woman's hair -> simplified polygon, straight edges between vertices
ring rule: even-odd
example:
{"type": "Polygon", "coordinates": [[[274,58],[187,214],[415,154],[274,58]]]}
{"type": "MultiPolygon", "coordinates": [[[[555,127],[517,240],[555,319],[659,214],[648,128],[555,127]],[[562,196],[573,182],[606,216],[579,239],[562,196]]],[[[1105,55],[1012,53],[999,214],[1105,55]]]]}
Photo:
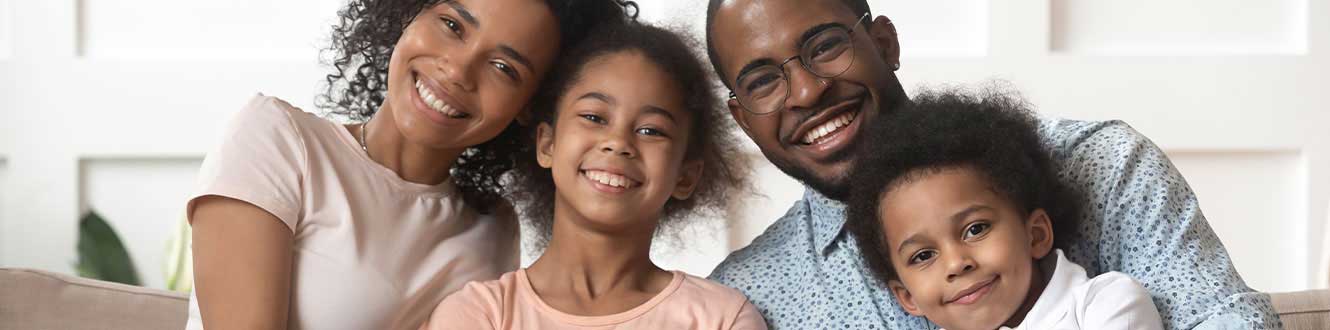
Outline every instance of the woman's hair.
{"type": "Polygon", "coordinates": [[[1072,242],[1080,213],[1080,200],[1076,191],[1060,182],[1049,151],[1042,143],[1037,132],[1037,124],[1026,102],[1014,94],[995,89],[973,94],[958,88],[938,91],[926,90],[915,96],[907,106],[894,113],[885,113],[872,123],[859,150],[860,157],[850,175],[853,184],[848,204],[847,227],[856,240],[867,265],[877,278],[884,283],[896,277],[879,212],[882,199],[896,188],[946,169],[961,168],[973,170],[1002,198],[1024,215],[1041,208],[1046,211],[1052,222],[1055,246],[1065,248],[1072,242]]]}
{"type": "MultiPolygon", "coordinates": [[[[702,161],[702,175],[691,197],[685,200],[669,199],[663,207],[661,226],[656,229],[659,234],[666,227],[673,228],[689,215],[710,216],[723,216],[727,199],[737,191],[747,186],[748,165],[741,153],[730,122],[714,89],[710,74],[704,63],[693,51],[699,43],[682,33],[633,21],[599,27],[596,34],[573,48],[552,71],[550,83],[533,98],[533,119],[538,123],[556,124],[559,101],[571,87],[579,81],[582,71],[588,63],[605,56],[625,52],[635,52],[670,75],[681,91],[685,108],[692,122],[685,159],[702,161]]],[[[544,247],[552,233],[555,187],[551,172],[537,163],[533,150],[519,156],[519,169],[513,172],[515,181],[519,183],[517,199],[522,202],[521,212],[538,232],[536,247],[544,247]]],[[[527,137],[534,139],[534,128],[527,137]]]]}
{"type": "MultiPolygon", "coordinates": [[[[404,30],[421,11],[448,0],[349,0],[347,6],[338,12],[338,21],[332,28],[331,44],[325,51],[330,54],[333,72],[325,76],[326,91],[316,99],[318,106],[333,114],[355,121],[366,121],[378,110],[385,100],[389,62],[395,45],[402,35],[404,30]]],[[[502,199],[503,189],[500,178],[515,166],[514,155],[527,153],[530,148],[529,143],[516,123],[510,123],[497,137],[465,150],[451,170],[451,178],[468,205],[486,214],[502,199]]],[[[544,0],[558,22],[558,34],[561,45],[574,45],[591,34],[594,26],[627,19],[628,8],[632,7],[632,15],[636,15],[637,5],[631,1],[615,0],[544,0]]]]}

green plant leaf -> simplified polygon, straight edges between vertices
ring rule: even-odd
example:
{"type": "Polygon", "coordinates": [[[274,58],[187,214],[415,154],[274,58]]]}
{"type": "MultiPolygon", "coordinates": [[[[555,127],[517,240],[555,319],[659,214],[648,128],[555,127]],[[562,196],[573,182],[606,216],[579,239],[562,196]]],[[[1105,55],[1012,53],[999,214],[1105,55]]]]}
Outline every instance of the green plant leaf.
{"type": "Polygon", "coordinates": [[[90,211],[80,221],[77,249],[79,254],[76,269],[79,275],[84,277],[133,285],[142,285],[133,263],[125,247],[116,233],[107,222],[94,212],[90,211]]]}

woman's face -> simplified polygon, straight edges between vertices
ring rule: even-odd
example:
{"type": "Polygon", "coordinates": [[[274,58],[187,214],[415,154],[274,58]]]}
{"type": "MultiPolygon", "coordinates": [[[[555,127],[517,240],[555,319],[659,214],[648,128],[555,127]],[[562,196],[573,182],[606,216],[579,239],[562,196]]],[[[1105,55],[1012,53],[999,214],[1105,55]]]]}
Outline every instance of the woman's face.
{"type": "Polygon", "coordinates": [[[692,118],[685,109],[680,89],[669,74],[638,53],[630,51],[605,55],[586,64],[578,81],[571,85],[558,102],[556,125],[541,124],[538,130],[537,156],[541,165],[550,169],[556,188],[556,216],[581,222],[578,226],[604,232],[653,232],[664,204],[671,198],[688,198],[701,172],[700,161],[684,161],[692,118]]]}
{"type": "Polygon", "coordinates": [[[485,142],[498,135],[524,107],[555,58],[559,48],[557,20],[545,4],[538,0],[454,0],[423,9],[406,28],[397,43],[389,63],[387,111],[391,111],[396,125],[408,141],[436,148],[465,148],[485,142]]]}

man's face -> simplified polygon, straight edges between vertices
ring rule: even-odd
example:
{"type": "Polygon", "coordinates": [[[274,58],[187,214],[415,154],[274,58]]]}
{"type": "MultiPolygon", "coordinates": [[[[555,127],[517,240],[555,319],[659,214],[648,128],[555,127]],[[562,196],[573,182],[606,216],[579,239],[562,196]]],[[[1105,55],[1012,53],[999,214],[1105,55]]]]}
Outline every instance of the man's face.
{"type": "Polygon", "coordinates": [[[770,161],[783,171],[831,198],[843,200],[848,189],[847,175],[854,160],[854,147],[867,123],[883,111],[890,111],[907,98],[892,70],[898,62],[899,51],[894,28],[885,16],[856,26],[857,19],[865,13],[853,13],[837,0],[730,0],[721,4],[716,11],[709,32],[724,82],[732,90],[737,90],[736,79],[755,64],[772,63],[776,65],[798,53],[806,38],[819,31],[835,25],[852,30],[853,62],[845,72],[830,78],[821,78],[808,71],[797,59],[782,66],[788,81],[788,96],[780,109],[768,114],[755,114],[746,110],[741,102],[731,97],[727,104],[734,118],[770,161]]]}

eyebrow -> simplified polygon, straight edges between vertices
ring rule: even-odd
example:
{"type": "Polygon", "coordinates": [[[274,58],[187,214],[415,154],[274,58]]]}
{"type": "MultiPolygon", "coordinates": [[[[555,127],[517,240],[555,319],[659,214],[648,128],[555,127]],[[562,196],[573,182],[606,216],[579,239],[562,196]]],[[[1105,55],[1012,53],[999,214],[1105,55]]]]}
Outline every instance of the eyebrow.
{"type": "MultiPolygon", "coordinates": [[[[819,33],[829,29],[838,27],[845,28],[845,25],[837,22],[829,22],[817,25],[805,30],[796,43],[796,51],[800,51],[800,49],[808,40],[819,33]]],[[[749,72],[765,65],[776,65],[777,63],[772,58],[761,58],[749,62],[743,66],[736,76],[736,84],[738,80],[738,77],[742,77],[749,72]]]]}
{"type": "MultiPolygon", "coordinates": [[[[971,214],[983,210],[991,210],[992,208],[985,205],[973,205],[951,216],[950,221],[954,223],[962,221],[971,214]]],[[[901,254],[906,246],[919,240],[920,237],[918,233],[915,234],[904,240],[898,246],[896,254],[901,254]]]]}
{"type": "Polygon", "coordinates": [[[525,66],[530,70],[534,70],[534,67],[529,59],[513,48],[505,44],[498,45],[498,50],[502,53],[512,58],[516,61],[525,66]]]}
{"type": "Polygon", "coordinates": [[[472,25],[479,27],[480,23],[472,13],[462,5],[454,1],[449,1],[445,3],[458,12],[462,19],[466,21],[472,25]]]}
{"type": "Polygon", "coordinates": [[[608,95],[598,92],[589,92],[577,98],[576,100],[589,99],[593,99],[598,100],[605,103],[613,105],[618,102],[612,97],[608,95]]]}
{"type": "Polygon", "coordinates": [[[662,108],[652,105],[648,105],[644,107],[644,111],[648,113],[661,115],[673,122],[677,122],[677,121],[673,114],[666,110],[662,108]]]}
{"type": "MultiPolygon", "coordinates": [[[[617,104],[617,100],[611,96],[598,92],[589,92],[577,98],[577,100],[588,99],[594,99],[612,105],[617,104]]],[[[672,121],[678,122],[677,121],[673,114],[663,108],[652,105],[647,105],[643,107],[644,111],[648,113],[661,115],[672,121]]]]}

